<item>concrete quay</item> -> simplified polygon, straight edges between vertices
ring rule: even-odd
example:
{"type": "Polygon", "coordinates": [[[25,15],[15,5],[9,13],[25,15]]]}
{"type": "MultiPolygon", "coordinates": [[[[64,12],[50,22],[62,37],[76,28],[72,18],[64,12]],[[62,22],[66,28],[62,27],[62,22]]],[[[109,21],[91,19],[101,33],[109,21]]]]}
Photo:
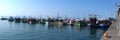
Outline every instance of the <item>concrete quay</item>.
{"type": "Polygon", "coordinates": [[[120,36],[119,32],[120,28],[119,29],[120,25],[119,27],[117,20],[116,22],[113,22],[112,24],[105,33],[107,33],[109,37],[110,38],[105,39],[103,34],[103,36],[102,36],[100,40],[120,40],[120,36]]]}

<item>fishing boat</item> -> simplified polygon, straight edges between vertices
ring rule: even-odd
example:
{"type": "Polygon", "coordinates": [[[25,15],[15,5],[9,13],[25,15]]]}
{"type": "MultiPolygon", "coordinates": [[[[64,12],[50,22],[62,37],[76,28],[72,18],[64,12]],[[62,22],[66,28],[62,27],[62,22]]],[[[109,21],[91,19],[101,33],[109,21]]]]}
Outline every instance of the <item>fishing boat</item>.
{"type": "Polygon", "coordinates": [[[9,22],[13,22],[14,20],[13,16],[12,18],[11,16],[8,20],[9,22]]]}
{"type": "Polygon", "coordinates": [[[15,18],[15,22],[21,22],[21,18],[20,17],[16,17],[18,18],[15,18]]]}
{"type": "Polygon", "coordinates": [[[46,24],[46,20],[44,19],[40,19],[40,24],[46,24]]]}
{"type": "Polygon", "coordinates": [[[27,18],[23,18],[21,19],[22,23],[28,23],[28,19],[27,18]]]}
{"type": "Polygon", "coordinates": [[[78,21],[80,22],[80,26],[84,27],[87,26],[87,22],[84,18],[83,20],[78,21]]]}
{"type": "Polygon", "coordinates": [[[75,19],[75,21],[74,25],[76,26],[80,26],[80,21],[77,17],[77,19],[75,19]]]}
{"type": "Polygon", "coordinates": [[[112,24],[110,20],[99,20],[99,24],[98,22],[100,28],[103,29],[105,29],[110,28],[108,27],[112,24]]]}
{"type": "Polygon", "coordinates": [[[47,22],[48,20],[48,25],[60,26],[62,26],[63,22],[62,24],[62,20],[52,18],[48,18],[47,22]]]}
{"type": "Polygon", "coordinates": [[[68,25],[68,21],[61,22],[64,24],[61,25],[68,25]]]}
{"type": "Polygon", "coordinates": [[[74,22],[76,22],[72,19],[70,20],[69,21],[68,25],[73,26],[74,26],[74,22]]]}
{"type": "Polygon", "coordinates": [[[8,19],[2,16],[1,20],[6,20],[8,19]]]}
{"type": "Polygon", "coordinates": [[[98,20],[96,16],[97,15],[91,14],[89,16],[90,23],[90,27],[93,28],[98,28],[100,26],[96,23],[98,20]]]}
{"type": "Polygon", "coordinates": [[[29,20],[28,18],[28,23],[33,24],[39,23],[39,21],[38,20],[34,18],[30,18],[29,20]]]}

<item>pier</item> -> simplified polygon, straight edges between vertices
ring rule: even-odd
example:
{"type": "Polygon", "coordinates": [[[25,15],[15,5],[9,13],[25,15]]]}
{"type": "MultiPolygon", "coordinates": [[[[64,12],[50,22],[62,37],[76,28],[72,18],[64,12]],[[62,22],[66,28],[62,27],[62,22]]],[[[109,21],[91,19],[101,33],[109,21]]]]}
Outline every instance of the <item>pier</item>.
{"type": "Polygon", "coordinates": [[[120,40],[120,6],[116,6],[118,7],[117,17],[116,15],[116,22],[115,20],[105,33],[109,34],[108,35],[108,38],[106,38],[108,39],[104,38],[104,33],[100,40],[120,40]]]}
{"type": "MultiPolygon", "coordinates": [[[[117,22],[113,22],[112,24],[105,33],[108,33],[108,37],[109,36],[111,37],[106,39],[108,40],[120,40],[119,29],[117,27],[117,22]]],[[[103,35],[100,40],[106,40],[103,35]]]]}

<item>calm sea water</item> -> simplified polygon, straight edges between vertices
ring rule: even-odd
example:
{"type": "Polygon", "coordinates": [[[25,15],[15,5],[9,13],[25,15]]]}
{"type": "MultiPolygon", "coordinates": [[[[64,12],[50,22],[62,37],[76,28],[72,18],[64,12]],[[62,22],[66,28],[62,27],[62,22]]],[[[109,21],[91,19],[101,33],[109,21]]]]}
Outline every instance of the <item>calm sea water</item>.
{"type": "Polygon", "coordinates": [[[0,21],[0,40],[100,40],[101,36],[103,35],[103,31],[99,29],[90,29],[89,27],[85,27],[73,26],[50,26],[38,24],[34,24],[20,23],[11,22],[5,21],[0,21]]]}

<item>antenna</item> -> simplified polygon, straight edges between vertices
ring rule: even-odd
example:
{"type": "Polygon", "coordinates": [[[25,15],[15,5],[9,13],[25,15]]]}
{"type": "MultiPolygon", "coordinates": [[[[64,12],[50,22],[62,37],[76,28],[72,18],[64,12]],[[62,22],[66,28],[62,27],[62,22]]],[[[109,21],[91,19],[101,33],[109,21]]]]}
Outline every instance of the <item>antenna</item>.
{"type": "Polygon", "coordinates": [[[57,13],[57,19],[59,19],[59,13],[57,13]]]}
{"type": "Polygon", "coordinates": [[[115,0],[114,5],[117,6],[118,6],[116,2],[116,0],[115,0]]]}
{"type": "Polygon", "coordinates": [[[67,20],[67,15],[65,13],[65,17],[67,20]]]}
{"type": "Polygon", "coordinates": [[[118,7],[118,5],[116,2],[113,4],[116,4],[114,5],[118,7]]]}
{"type": "Polygon", "coordinates": [[[115,4],[116,7],[120,7],[120,6],[117,2],[117,0],[115,0],[114,4],[115,4]]]}
{"type": "Polygon", "coordinates": [[[117,2],[116,0],[115,1],[115,6],[117,6],[118,12],[116,17],[119,16],[120,16],[120,6],[117,2]]]}

